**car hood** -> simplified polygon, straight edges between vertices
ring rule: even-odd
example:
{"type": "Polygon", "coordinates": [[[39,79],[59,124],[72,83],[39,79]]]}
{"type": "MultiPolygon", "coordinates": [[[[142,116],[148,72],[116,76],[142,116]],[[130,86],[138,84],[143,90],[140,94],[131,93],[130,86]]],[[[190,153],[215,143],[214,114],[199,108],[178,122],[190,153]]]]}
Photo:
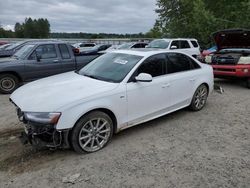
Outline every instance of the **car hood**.
{"type": "Polygon", "coordinates": [[[224,30],[216,32],[212,34],[214,40],[218,48],[218,50],[229,48],[250,48],[250,30],[242,29],[233,29],[231,30],[224,30]]]}
{"type": "Polygon", "coordinates": [[[0,63],[7,63],[15,61],[19,61],[15,58],[9,57],[2,57],[4,58],[0,58],[0,63]]]}
{"type": "Polygon", "coordinates": [[[60,107],[61,108],[72,103],[94,97],[114,89],[117,87],[118,83],[111,83],[97,80],[80,75],[74,72],[68,72],[70,73],[65,73],[35,81],[25,85],[16,90],[9,98],[23,111],[30,112],[51,112],[60,111],[60,107]]]}

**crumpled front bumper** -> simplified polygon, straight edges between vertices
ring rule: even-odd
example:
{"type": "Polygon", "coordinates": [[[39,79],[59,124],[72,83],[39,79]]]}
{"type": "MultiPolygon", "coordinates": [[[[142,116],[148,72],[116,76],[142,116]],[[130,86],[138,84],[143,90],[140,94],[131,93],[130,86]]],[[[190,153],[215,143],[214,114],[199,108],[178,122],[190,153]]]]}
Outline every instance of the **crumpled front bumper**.
{"type": "Polygon", "coordinates": [[[27,144],[29,143],[36,148],[44,148],[44,147],[57,149],[55,148],[69,148],[70,146],[68,141],[69,131],[71,130],[58,130],[56,129],[56,125],[46,124],[37,123],[26,120],[24,114],[18,106],[14,104],[16,107],[17,114],[19,121],[23,122],[24,130],[20,135],[20,139],[23,144],[27,144]]]}

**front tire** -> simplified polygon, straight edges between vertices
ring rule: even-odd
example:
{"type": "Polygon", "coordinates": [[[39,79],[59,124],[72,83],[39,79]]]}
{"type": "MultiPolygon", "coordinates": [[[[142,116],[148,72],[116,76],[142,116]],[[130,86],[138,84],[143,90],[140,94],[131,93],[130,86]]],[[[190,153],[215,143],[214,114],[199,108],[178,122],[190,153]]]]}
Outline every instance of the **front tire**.
{"type": "Polygon", "coordinates": [[[198,111],[202,110],[206,103],[208,95],[208,89],[206,85],[204,84],[203,84],[199,86],[195,92],[191,103],[190,105],[190,109],[194,111],[198,111]]]}
{"type": "Polygon", "coordinates": [[[11,94],[14,90],[18,88],[19,84],[19,80],[18,79],[15,75],[9,74],[1,74],[0,77],[0,93],[5,94],[11,94]]]}
{"type": "Polygon", "coordinates": [[[102,112],[98,111],[94,111],[82,117],[76,124],[72,131],[70,141],[73,148],[76,152],[81,153],[88,153],[95,152],[105,147],[111,139],[113,134],[113,123],[111,118],[106,114],[102,112]]]}

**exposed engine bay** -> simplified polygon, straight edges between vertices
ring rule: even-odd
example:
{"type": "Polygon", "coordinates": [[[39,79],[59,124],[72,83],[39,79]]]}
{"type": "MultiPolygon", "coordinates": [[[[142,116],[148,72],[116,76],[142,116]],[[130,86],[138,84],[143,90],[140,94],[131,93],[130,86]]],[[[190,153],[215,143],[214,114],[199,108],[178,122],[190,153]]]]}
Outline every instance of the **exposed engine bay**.
{"type": "Polygon", "coordinates": [[[248,50],[240,52],[235,52],[226,50],[221,52],[220,51],[210,55],[205,58],[206,63],[217,65],[228,65],[245,64],[250,64],[250,50],[248,50]]]}

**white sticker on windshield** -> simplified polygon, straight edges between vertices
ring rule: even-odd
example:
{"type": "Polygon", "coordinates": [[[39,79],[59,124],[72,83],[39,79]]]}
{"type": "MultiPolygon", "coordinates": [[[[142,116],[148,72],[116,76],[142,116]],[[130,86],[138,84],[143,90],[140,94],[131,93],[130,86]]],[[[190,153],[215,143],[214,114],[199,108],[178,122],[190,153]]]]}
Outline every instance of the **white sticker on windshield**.
{"type": "Polygon", "coordinates": [[[120,59],[118,58],[114,60],[114,63],[116,63],[124,65],[128,63],[128,61],[126,60],[120,59]]]}

